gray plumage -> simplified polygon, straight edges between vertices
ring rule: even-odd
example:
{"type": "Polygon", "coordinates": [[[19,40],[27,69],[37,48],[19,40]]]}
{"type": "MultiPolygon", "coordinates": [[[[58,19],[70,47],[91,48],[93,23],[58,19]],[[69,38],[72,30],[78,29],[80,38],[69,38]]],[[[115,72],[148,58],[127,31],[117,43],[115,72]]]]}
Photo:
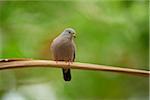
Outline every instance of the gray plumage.
{"type": "MultiPolygon", "coordinates": [[[[60,61],[73,62],[75,58],[75,48],[74,37],[76,32],[72,28],[68,28],[66,29],[58,36],[54,39],[51,45],[51,50],[53,55],[53,59],[56,61],[60,61]]],[[[70,69],[63,69],[63,76],[65,81],[70,81],[71,79],[71,73],[70,69]]]]}

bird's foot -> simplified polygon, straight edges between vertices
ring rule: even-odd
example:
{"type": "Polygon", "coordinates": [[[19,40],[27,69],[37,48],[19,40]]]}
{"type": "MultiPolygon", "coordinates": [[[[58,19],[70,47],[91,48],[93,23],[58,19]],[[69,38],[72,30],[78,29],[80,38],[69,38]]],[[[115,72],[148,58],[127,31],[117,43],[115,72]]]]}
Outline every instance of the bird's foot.
{"type": "Polygon", "coordinates": [[[68,63],[68,66],[70,66],[71,62],[70,64],[70,60],[68,63]]]}
{"type": "Polygon", "coordinates": [[[67,63],[69,67],[72,63],[73,65],[73,62],[72,61],[68,61],[67,63]]]}
{"type": "Polygon", "coordinates": [[[58,61],[55,60],[56,64],[58,64],[58,61]]]}

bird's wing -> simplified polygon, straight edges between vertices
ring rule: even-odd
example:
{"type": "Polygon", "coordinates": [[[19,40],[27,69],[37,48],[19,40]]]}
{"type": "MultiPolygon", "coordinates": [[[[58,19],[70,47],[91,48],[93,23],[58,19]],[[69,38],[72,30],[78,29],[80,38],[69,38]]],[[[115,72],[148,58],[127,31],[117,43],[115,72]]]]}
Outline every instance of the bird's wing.
{"type": "Polygon", "coordinates": [[[74,51],[73,58],[73,63],[75,59],[75,49],[74,51]]]}
{"type": "Polygon", "coordinates": [[[76,46],[74,42],[73,43],[73,59],[72,60],[74,63],[75,59],[76,55],[75,57],[76,53],[75,54],[76,50],[76,46]]]}

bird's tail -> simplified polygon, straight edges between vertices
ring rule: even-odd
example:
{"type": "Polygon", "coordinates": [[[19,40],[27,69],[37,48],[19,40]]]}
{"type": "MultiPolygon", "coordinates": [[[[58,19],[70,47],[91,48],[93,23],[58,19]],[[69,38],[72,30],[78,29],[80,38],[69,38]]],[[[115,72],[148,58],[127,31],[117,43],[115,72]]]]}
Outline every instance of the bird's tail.
{"type": "Polygon", "coordinates": [[[70,81],[71,79],[71,70],[69,69],[62,69],[63,71],[63,77],[65,81],[70,81]]]}

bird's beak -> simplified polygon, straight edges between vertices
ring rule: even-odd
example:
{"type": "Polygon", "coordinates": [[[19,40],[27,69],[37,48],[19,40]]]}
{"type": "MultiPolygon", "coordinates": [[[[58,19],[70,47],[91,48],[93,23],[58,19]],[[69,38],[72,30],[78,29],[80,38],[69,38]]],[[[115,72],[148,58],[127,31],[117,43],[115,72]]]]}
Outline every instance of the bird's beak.
{"type": "Polygon", "coordinates": [[[73,37],[76,38],[76,34],[74,32],[73,37]]]}

